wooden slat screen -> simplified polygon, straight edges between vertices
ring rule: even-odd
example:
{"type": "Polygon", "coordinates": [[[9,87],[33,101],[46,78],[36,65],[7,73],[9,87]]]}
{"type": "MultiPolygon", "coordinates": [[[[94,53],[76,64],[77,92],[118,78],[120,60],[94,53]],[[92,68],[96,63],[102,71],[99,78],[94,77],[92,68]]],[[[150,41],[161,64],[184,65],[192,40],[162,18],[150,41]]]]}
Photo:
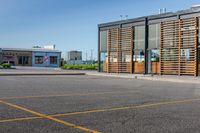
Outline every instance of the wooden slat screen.
{"type": "Polygon", "coordinates": [[[197,47],[197,41],[196,43],[197,35],[197,30],[196,19],[183,19],[185,20],[181,20],[180,24],[181,28],[180,33],[181,31],[181,44],[180,46],[181,52],[180,65],[181,63],[180,70],[180,74],[183,75],[192,75],[196,76],[197,68],[196,60],[197,56],[196,57],[197,47]],[[186,56],[183,55],[185,54],[186,56]],[[188,51],[185,51],[186,50],[188,51]],[[190,55],[187,55],[188,54],[190,55]]]}
{"type": "Polygon", "coordinates": [[[196,71],[197,65],[196,59],[197,43],[197,18],[192,18],[188,19],[181,19],[176,21],[162,22],[161,25],[161,36],[160,61],[160,73],[163,74],[167,74],[186,75],[192,75],[196,76],[197,74],[197,69],[196,71]]]}
{"type": "Polygon", "coordinates": [[[132,42],[133,32],[131,27],[127,27],[125,28],[121,28],[120,31],[119,53],[119,72],[128,73],[132,73],[132,49],[133,51],[132,47],[133,43],[132,42]]]}
{"type": "Polygon", "coordinates": [[[110,29],[108,33],[108,72],[118,72],[118,53],[119,37],[119,29],[117,28],[115,29],[110,29]]]}
{"type": "Polygon", "coordinates": [[[160,60],[161,70],[160,68],[161,74],[178,74],[179,66],[179,37],[178,39],[179,33],[179,22],[177,21],[172,21],[168,22],[162,22],[161,25],[161,40],[160,55],[161,55],[160,60]]]}
{"type": "Polygon", "coordinates": [[[124,27],[126,28],[122,28],[110,29],[108,32],[108,57],[107,72],[116,73],[132,73],[132,51],[133,45],[132,41],[133,35],[133,28],[131,27],[124,27]]]}

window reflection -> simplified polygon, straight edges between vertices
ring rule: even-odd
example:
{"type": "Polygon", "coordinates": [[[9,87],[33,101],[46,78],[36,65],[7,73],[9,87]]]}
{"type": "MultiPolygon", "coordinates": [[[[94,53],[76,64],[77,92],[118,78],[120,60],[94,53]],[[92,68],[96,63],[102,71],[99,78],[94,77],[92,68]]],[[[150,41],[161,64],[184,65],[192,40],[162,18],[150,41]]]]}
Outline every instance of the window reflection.
{"type": "Polygon", "coordinates": [[[134,49],[145,49],[145,26],[138,26],[134,27],[134,36],[135,34],[134,39],[134,49]]]}
{"type": "Polygon", "coordinates": [[[144,62],[145,58],[144,57],[144,51],[142,50],[138,51],[135,51],[134,55],[133,56],[133,61],[138,62],[144,62]]]}
{"type": "Polygon", "coordinates": [[[107,30],[105,31],[100,31],[100,71],[102,72],[106,72],[107,70],[108,57],[107,56],[107,39],[108,31],[107,30]]]}
{"type": "Polygon", "coordinates": [[[133,43],[134,49],[133,60],[134,66],[133,64],[134,68],[134,73],[144,73],[144,68],[145,62],[144,64],[145,58],[145,51],[144,53],[145,47],[145,26],[137,26],[135,27],[134,28],[134,42],[133,40],[134,44],[133,43]]]}
{"type": "MultiPolygon", "coordinates": [[[[148,73],[152,73],[156,74],[159,73],[159,69],[160,61],[159,63],[160,52],[159,47],[160,49],[160,23],[156,24],[153,24],[149,25],[149,36],[148,40],[149,38],[148,53],[148,73]]],[[[167,42],[172,45],[173,42],[167,42]]]]}

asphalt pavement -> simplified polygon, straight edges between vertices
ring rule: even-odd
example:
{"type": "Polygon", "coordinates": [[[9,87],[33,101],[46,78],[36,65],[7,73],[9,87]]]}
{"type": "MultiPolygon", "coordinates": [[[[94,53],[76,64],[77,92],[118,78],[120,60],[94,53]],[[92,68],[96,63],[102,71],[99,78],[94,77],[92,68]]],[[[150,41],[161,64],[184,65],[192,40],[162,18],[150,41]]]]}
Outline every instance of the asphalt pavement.
{"type": "Polygon", "coordinates": [[[100,132],[109,133],[159,133],[164,132],[175,133],[196,133],[200,132],[200,88],[199,84],[189,84],[161,81],[142,80],[125,78],[96,76],[79,75],[30,76],[0,76],[0,133],[73,133],[92,132],[96,133],[100,132]]]}

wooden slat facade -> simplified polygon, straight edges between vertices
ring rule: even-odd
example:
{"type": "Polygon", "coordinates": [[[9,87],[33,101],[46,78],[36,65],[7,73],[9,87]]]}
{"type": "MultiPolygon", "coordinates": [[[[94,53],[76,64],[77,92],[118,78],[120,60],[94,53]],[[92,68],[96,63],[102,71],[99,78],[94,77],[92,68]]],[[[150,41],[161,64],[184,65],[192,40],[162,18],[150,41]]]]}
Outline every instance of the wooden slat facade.
{"type": "MultiPolygon", "coordinates": [[[[151,72],[155,74],[159,74],[182,75],[191,75],[195,76],[200,75],[200,61],[197,60],[198,42],[198,18],[196,17],[194,18],[181,19],[175,20],[166,21],[160,23],[160,57],[159,62],[151,62],[151,72]]],[[[144,66],[144,62],[139,63],[133,62],[134,34],[134,26],[128,26],[130,27],[114,28],[108,29],[107,40],[107,57],[103,67],[105,72],[112,73],[143,73],[145,69],[144,66]]],[[[147,56],[149,55],[144,55],[147,56]]]]}
{"type": "Polygon", "coordinates": [[[161,50],[160,57],[160,73],[163,74],[187,75],[192,75],[196,76],[197,74],[197,54],[196,56],[197,50],[197,32],[198,28],[197,24],[197,18],[191,18],[187,19],[182,19],[174,21],[164,22],[161,23],[161,43],[160,52],[161,50]]]}
{"type": "Polygon", "coordinates": [[[122,28],[110,29],[108,32],[108,53],[107,72],[110,73],[132,73],[132,54],[133,54],[132,50],[133,46],[132,47],[133,33],[133,28],[131,27],[124,27],[126,28],[122,28]]]}

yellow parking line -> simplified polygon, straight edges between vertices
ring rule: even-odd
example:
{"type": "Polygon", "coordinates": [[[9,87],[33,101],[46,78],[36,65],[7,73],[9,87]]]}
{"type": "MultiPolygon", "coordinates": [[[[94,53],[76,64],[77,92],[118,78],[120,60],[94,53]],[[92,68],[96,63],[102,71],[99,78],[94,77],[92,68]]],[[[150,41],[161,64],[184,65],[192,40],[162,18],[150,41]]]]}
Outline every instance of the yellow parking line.
{"type": "Polygon", "coordinates": [[[34,111],[20,106],[4,101],[0,100],[0,103],[2,103],[12,107],[15,108],[28,112],[37,116],[38,116],[49,119],[50,120],[55,121],[59,123],[61,123],[68,126],[84,131],[88,132],[97,133],[101,133],[99,132],[98,131],[87,128],[80,126],[78,126],[74,124],[58,119],[51,116],[50,116],[37,112],[34,111]]]}
{"type": "MultiPolygon", "coordinates": [[[[66,116],[77,115],[93,113],[103,112],[112,111],[124,110],[131,109],[136,109],[152,107],[160,106],[165,105],[175,104],[182,103],[186,103],[196,101],[200,101],[200,98],[195,98],[193,99],[178,100],[174,101],[167,101],[163,102],[151,103],[141,105],[133,106],[116,107],[104,109],[98,109],[83,111],[78,112],[74,112],[59,114],[47,115],[51,117],[66,116]]],[[[44,117],[28,117],[26,118],[20,118],[4,120],[0,120],[0,123],[7,122],[17,121],[24,120],[40,119],[44,117]]]]}
{"type": "Polygon", "coordinates": [[[200,100],[200,98],[195,98],[197,99],[190,99],[175,101],[157,102],[159,103],[149,103],[141,105],[131,106],[118,107],[103,109],[98,109],[85,111],[79,112],[75,112],[60,114],[55,114],[50,116],[63,116],[78,115],[82,114],[95,113],[100,112],[115,111],[121,110],[134,109],[145,108],[150,107],[159,106],[172,104],[185,103],[189,102],[198,101],[200,100]]]}
{"type": "Polygon", "coordinates": [[[17,121],[29,120],[40,119],[43,117],[25,117],[23,118],[16,118],[12,119],[0,120],[0,123],[10,122],[17,121]]]}
{"type": "Polygon", "coordinates": [[[0,99],[5,100],[20,99],[37,98],[44,98],[53,97],[57,97],[72,96],[83,96],[92,95],[96,95],[111,94],[115,94],[130,93],[137,93],[140,91],[118,91],[120,92],[114,91],[116,92],[111,91],[109,92],[102,92],[88,93],[83,94],[79,93],[64,94],[52,95],[47,95],[33,96],[29,96],[15,97],[4,97],[0,98],[0,99]]]}

